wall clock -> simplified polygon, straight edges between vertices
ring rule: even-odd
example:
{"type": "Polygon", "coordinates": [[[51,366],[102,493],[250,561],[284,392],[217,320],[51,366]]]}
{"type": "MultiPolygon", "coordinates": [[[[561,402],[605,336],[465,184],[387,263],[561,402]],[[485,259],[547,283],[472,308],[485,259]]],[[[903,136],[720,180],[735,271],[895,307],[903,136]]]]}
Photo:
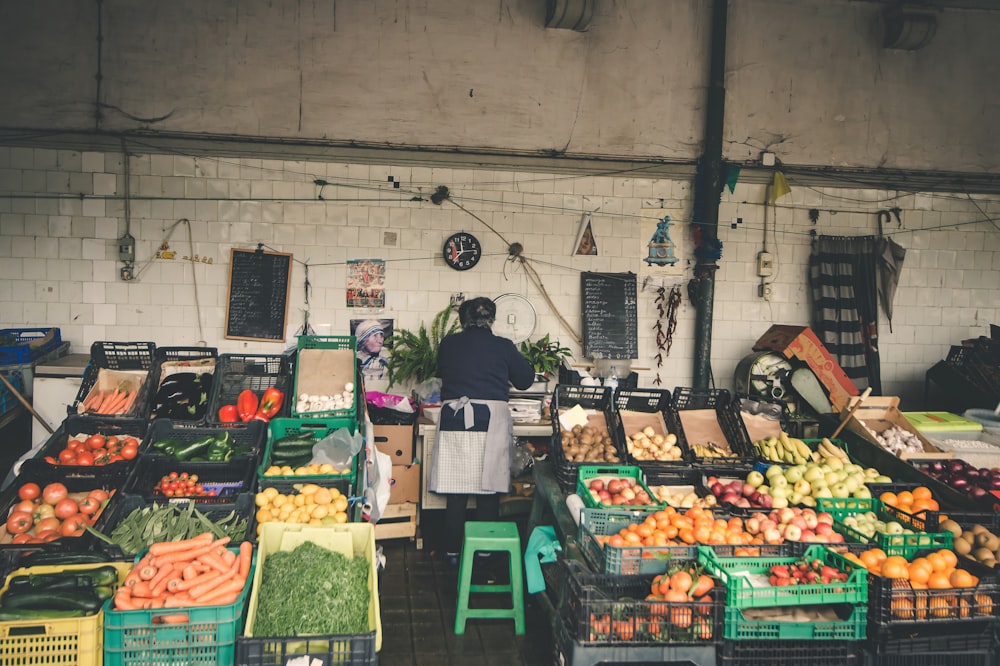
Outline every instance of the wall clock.
{"type": "Polygon", "coordinates": [[[443,256],[446,263],[453,269],[462,271],[470,269],[478,263],[482,256],[482,246],[476,237],[466,232],[458,232],[451,235],[445,242],[443,249],[443,256]]]}

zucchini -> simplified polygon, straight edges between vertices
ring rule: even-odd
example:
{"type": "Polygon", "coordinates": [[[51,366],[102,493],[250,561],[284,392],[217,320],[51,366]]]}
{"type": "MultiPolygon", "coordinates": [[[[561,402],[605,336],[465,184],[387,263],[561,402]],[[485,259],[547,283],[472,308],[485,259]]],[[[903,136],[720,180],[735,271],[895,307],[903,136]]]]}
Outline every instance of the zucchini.
{"type": "Polygon", "coordinates": [[[88,614],[86,611],[78,610],[44,610],[22,609],[0,609],[0,622],[30,621],[67,618],[82,617],[88,614]]]}
{"type": "Polygon", "coordinates": [[[75,590],[40,590],[29,593],[12,595],[6,594],[0,598],[0,608],[5,609],[54,610],[75,610],[90,613],[96,612],[101,609],[102,601],[91,589],[77,589],[75,590]]]}
{"type": "Polygon", "coordinates": [[[72,570],[63,572],[43,574],[32,574],[15,576],[8,581],[8,594],[16,592],[62,589],[91,588],[98,586],[112,586],[116,584],[118,579],[118,570],[112,566],[103,566],[92,569],[72,570]]]}
{"type": "Polygon", "coordinates": [[[68,565],[80,564],[100,564],[109,562],[110,558],[103,554],[92,552],[61,553],[40,551],[23,557],[17,564],[23,567],[68,565]]]}
{"type": "Polygon", "coordinates": [[[272,442],[272,450],[282,450],[288,448],[298,448],[308,444],[310,447],[316,443],[313,432],[307,432],[297,435],[288,435],[272,442]]]}

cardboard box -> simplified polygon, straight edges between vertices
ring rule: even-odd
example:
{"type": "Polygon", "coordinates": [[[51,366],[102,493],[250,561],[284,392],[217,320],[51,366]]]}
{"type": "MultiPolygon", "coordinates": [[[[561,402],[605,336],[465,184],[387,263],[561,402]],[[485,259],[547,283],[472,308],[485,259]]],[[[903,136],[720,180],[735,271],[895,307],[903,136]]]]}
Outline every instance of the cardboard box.
{"type": "MultiPolygon", "coordinates": [[[[924,454],[905,454],[899,457],[903,459],[916,458],[952,458],[954,453],[943,452],[935,446],[913,426],[898,408],[900,398],[895,396],[868,396],[850,419],[845,427],[878,447],[878,442],[865,426],[880,434],[886,429],[896,425],[918,437],[924,448],[924,454]]],[[[852,398],[843,409],[841,416],[842,418],[860,398],[852,398]]]]}
{"type": "Polygon", "coordinates": [[[415,503],[419,502],[420,494],[421,467],[419,463],[411,465],[392,465],[392,479],[388,504],[397,504],[410,502],[415,503]]]}
{"type": "Polygon", "coordinates": [[[814,373],[827,391],[831,402],[836,409],[841,410],[849,403],[851,397],[859,395],[859,390],[842,369],[816,335],[808,326],[773,325],[753,346],[753,351],[764,351],[769,350],[779,352],[787,358],[796,358],[806,364],[814,373]]]}
{"type": "Polygon", "coordinates": [[[413,425],[373,425],[373,432],[374,443],[378,451],[390,456],[393,465],[410,465],[414,458],[414,442],[415,430],[413,425]]]}

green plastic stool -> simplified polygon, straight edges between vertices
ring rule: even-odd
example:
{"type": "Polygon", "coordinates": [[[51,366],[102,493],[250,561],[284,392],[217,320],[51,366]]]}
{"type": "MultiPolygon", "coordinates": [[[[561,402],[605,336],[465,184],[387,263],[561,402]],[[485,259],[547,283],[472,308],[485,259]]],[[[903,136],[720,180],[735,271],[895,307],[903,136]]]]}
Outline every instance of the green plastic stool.
{"type": "Polygon", "coordinates": [[[525,623],[523,601],[523,573],[520,540],[516,524],[509,522],[492,522],[470,521],[466,523],[459,573],[458,600],[454,634],[464,635],[467,619],[514,619],[515,633],[522,636],[525,632],[525,623]],[[471,584],[473,565],[476,552],[508,552],[510,567],[509,584],[471,584]],[[469,598],[471,593],[506,593],[511,595],[512,607],[501,609],[469,609],[469,598]]]}

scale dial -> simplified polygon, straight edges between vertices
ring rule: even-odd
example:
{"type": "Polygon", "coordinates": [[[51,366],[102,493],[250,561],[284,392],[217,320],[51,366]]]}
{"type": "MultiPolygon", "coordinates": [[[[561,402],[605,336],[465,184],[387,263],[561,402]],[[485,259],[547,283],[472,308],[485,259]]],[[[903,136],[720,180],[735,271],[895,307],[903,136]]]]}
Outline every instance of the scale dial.
{"type": "Polygon", "coordinates": [[[510,339],[516,344],[526,341],[534,331],[536,324],[536,313],[534,307],[528,299],[518,294],[508,293],[497,297],[494,301],[497,310],[495,322],[492,329],[496,335],[510,339]]]}

